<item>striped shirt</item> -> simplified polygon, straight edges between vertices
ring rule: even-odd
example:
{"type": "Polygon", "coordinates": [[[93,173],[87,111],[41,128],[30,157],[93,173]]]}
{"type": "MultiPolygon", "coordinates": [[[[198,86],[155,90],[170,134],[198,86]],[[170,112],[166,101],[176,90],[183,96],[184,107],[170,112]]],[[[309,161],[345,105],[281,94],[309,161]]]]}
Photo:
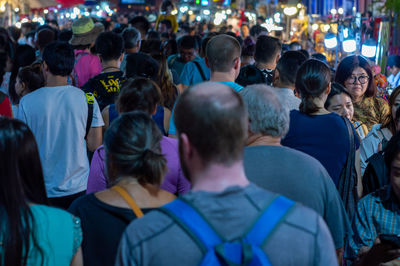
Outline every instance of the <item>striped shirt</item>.
{"type": "Polygon", "coordinates": [[[362,198],[358,203],[358,209],[352,223],[353,233],[346,246],[346,258],[351,259],[355,259],[361,247],[365,246],[369,247],[373,246],[374,241],[378,236],[380,234],[391,234],[400,235],[400,209],[398,201],[399,201],[390,188],[390,186],[387,186],[362,198]]]}

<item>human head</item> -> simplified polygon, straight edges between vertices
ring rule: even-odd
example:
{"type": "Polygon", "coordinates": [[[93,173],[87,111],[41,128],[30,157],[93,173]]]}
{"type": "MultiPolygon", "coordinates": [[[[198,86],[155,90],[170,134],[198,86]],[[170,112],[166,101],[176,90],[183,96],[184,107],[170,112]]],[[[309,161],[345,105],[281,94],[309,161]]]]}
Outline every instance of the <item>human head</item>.
{"type": "Polygon", "coordinates": [[[333,82],[331,85],[331,90],[325,103],[325,109],[326,109],[331,112],[334,112],[338,114],[343,117],[345,117],[352,121],[354,113],[354,111],[351,94],[341,85],[339,83],[333,82]]]}
{"type": "Polygon", "coordinates": [[[215,36],[217,36],[217,33],[209,33],[207,34],[202,38],[201,45],[200,55],[203,57],[207,56],[206,55],[206,50],[208,42],[215,36]]]}
{"type": "Polygon", "coordinates": [[[257,38],[254,58],[257,63],[268,64],[275,66],[278,61],[280,57],[281,49],[282,47],[280,42],[279,39],[273,37],[262,35],[257,38]]]}
{"type": "Polygon", "coordinates": [[[156,80],[159,69],[159,63],[149,55],[148,54],[138,53],[134,53],[132,54],[128,54],[126,58],[126,65],[125,76],[128,78],[142,77],[149,78],[153,80],[156,80]]]}
{"type": "Polygon", "coordinates": [[[250,32],[248,24],[242,24],[240,30],[241,28],[241,34],[243,38],[247,38],[250,34],[250,32]]]}
{"type": "Polygon", "coordinates": [[[13,68],[13,72],[17,73],[19,69],[19,68],[27,66],[32,64],[36,60],[35,51],[31,46],[27,45],[19,45],[16,50],[15,58],[13,68]]]}
{"type": "Polygon", "coordinates": [[[328,66],[324,63],[318,60],[314,59],[310,59],[300,66],[297,72],[296,78],[295,85],[296,90],[300,93],[302,101],[299,108],[301,113],[310,114],[317,112],[320,108],[315,104],[315,99],[319,98],[326,101],[326,99],[330,92],[330,88],[331,72],[328,66]]]}
{"type": "Polygon", "coordinates": [[[255,25],[251,27],[250,31],[250,35],[255,39],[256,39],[260,36],[262,35],[266,35],[268,34],[268,30],[264,27],[263,27],[260,25],[255,25]]]}
{"type": "Polygon", "coordinates": [[[20,29],[17,27],[13,25],[13,26],[8,27],[8,31],[10,36],[13,40],[14,42],[18,42],[19,39],[21,35],[21,29],[20,29]]]}
{"type": "Polygon", "coordinates": [[[94,23],[92,19],[88,17],[84,16],[82,16],[82,17],[74,21],[72,25],[72,29],[73,35],[70,41],[70,44],[74,46],[80,46],[89,45],[93,44],[96,40],[100,33],[104,31],[104,27],[102,23],[94,23]]]}
{"type": "Polygon", "coordinates": [[[132,27],[128,27],[122,32],[122,36],[124,41],[124,45],[125,51],[126,52],[133,50],[137,51],[136,52],[140,50],[141,41],[141,37],[140,33],[136,28],[132,27]]]}
{"type": "Polygon", "coordinates": [[[136,28],[140,32],[142,40],[144,40],[148,31],[150,28],[150,24],[148,20],[143,16],[135,16],[130,22],[130,24],[131,26],[136,28]]]}
{"type": "Polygon", "coordinates": [[[75,62],[75,58],[74,53],[72,46],[64,42],[57,41],[47,45],[43,52],[43,57],[42,55],[43,63],[43,73],[46,80],[49,74],[56,76],[62,76],[66,77],[66,76],[70,75],[74,67],[75,62]]]}
{"type": "Polygon", "coordinates": [[[244,146],[247,138],[248,122],[247,114],[242,99],[239,94],[227,86],[219,83],[209,82],[204,82],[191,87],[183,92],[176,103],[174,115],[174,120],[178,133],[181,164],[185,172],[186,177],[191,178],[193,167],[197,167],[196,162],[201,161],[201,167],[204,169],[213,164],[218,164],[228,166],[242,159],[244,146]]]}
{"type": "Polygon", "coordinates": [[[119,113],[123,113],[132,111],[137,110],[143,111],[149,114],[149,115],[153,115],[157,107],[157,105],[161,103],[161,93],[160,89],[157,84],[153,81],[149,79],[145,78],[137,78],[135,79],[131,78],[124,82],[123,86],[122,86],[116,102],[116,106],[119,113]]]}
{"type": "Polygon", "coordinates": [[[253,135],[266,136],[270,136],[279,138],[283,138],[287,134],[289,127],[289,109],[281,103],[281,101],[272,88],[266,85],[257,84],[245,87],[240,93],[242,96],[243,100],[248,112],[249,124],[249,138],[253,135]]]}
{"type": "Polygon", "coordinates": [[[18,96],[20,98],[27,94],[40,88],[44,86],[45,85],[44,78],[42,73],[40,64],[34,64],[36,65],[28,66],[24,67],[19,70],[18,75],[16,80],[15,89],[16,93],[18,96]]]}
{"type": "Polygon", "coordinates": [[[160,41],[161,38],[160,33],[154,30],[149,30],[147,33],[146,37],[146,41],[150,41],[155,40],[160,41]]]}
{"type": "Polygon", "coordinates": [[[311,55],[311,58],[319,60],[325,63],[327,63],[327,59],[326,56],[321,53],[315,53],[311,55]]]}
{"type": "Polygon", "coordinates": [[[237,39],[225,34],[221,34],[214,37],[208,42],[206,49],[206,61],[212,72],[234,72],[235,80],[240,71],[240,65],[241,47],[237,39]]]}
{"type": "Polygon", "coordinates": [[[46,28],[37,32],[36,43],[37,47],[40,51],[44,51],[43,50],[46,46],[47,45],[55,40],[55,35],[53,30],[47,29],[46,28]]]}
{"type": "Polygon", "coordinates": [[[400,86],[399,86],[392,92],[389,98],[389,104],[390,110],[389,114],[385,117],[384,121],[381,126],[381,128],[385,128],[389,129],[392,133],[393,135],[397,132],[396,113],[400,106],[400,86]]]}
{"type": "Polygon", "coordinates": [[[398,55],[393,55],[388,58],[388,71],[389,73],[394,75],[395,77],[400,70],[400,56],[398,55]]]}
{"type": "Polygon", "coordinates": [[[22,34],[25,36],[29,33],[33,31],[35,27],[33,23],[29,22],[24,22],[26,23],[22,23],[21,28],[22,34]]]}
{"type": "Polygon", "coordinates": [[[161,184],[164,175],[166,171],[166,160],[162,154],[160,143],[162,135],[156,124],[148,114],[140,111],[132,111],[134,112],[125,113],[119,116],[116,120],[112,122],[110,126],[105,133],[104,144],[106,155],[106,167],[109,180],[112,183],[116,182],[119,178],[128,176],[136,178],[141,185],[150,184],[158,186],[161,184]]]}
{"type": "Polygon", "coordinates": [[[100,34],[96,40],[95,45],[95,49],[100,58],[103,62],[118,60],[121,62],[123,58],[124,47],[124,43],[123,39],[120,35],[113,32],[104,32],[100,34]]]}
{"type": "Polygon", "coordinates": [[[350,55],[352,56],[345,57],[340,63],[337,69],[335,77],[335,81],[342,85],[347,89],[353,97],[353,100],[357,102],[361,100],[363,96],[368,97],[372,97],[376,95],[377,91],[375,81],[373,76],[372,71],[367,59],[362,56],[358,55],[350,55]]]}
{"type": "Polygon", "coordinates": [[[167,13],[167,14],[171,13],[174,8],[174,6],[172,2],[173,1],[168,0],[164,0],[161,5],[161,12],[167,13]]]}
{"type": "Polygon", "coordinates": [[[300,51],[302,48],[301,44],[298,42],[291,42],[289,45],[289,50],[296,51],[300,51]]]}
{"type": "Polygon", "coordinates": [[[178,50],[181,58],[183,62],[187,63],[188,62],[194,60],[195,57],[198,51],[198,44],[196,40],[193,36],[186,35],[178,39],[178,50]]]}
{"type": "Polygon", "coordinates": [[[72,30],[68,29],[64,29],[60,31],[59,38],[58,38],[60,41],[69,42],[69,41],[72,37],[73,33],[72,34],[72,30]]]}
{"type": "Polygon", "coordinates": [[[163,20],[159,23],[159,26],[158,31],[161,33],[171,33],[172,31],[172,24],[169,20],[165,19],[163,20]]]}
{"type": "Polygon", "coordinates": [[[285,88],[294,88],[296,79],[296,75],[299,68],[307,59],[301,52],[297,51],[286,51],[280,58],[277,64],[274,74],[274,79],[273,81],[274,87],[285,88]]]}

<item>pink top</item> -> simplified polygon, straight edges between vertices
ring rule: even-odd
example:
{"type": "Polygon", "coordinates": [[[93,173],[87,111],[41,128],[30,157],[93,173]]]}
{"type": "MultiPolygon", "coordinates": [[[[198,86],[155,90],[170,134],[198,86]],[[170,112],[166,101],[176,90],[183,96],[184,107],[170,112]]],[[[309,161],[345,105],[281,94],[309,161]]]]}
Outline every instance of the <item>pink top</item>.
{"type": "Polygon", "coordinates": [[[91,78],[101,73],[102,69],[101,63],[99,57],[88,52],[84,50],[74,50],[76,63],[74,69],[73,74],[75,81],[75,86],[80,88],[91,78]]]}
{"type": "MultiPolygon", "coordinates": [[[[171,193],[176,194],[176,193],[183,194],[190,190],[190,182],[184,177],[179,160],[178,145],[178,140],[170,138],[164,136],[161,141],[161,150],[167,161],[168,170],[164,178],[161,188],[171,193]]],[[[107,181],[105,175],[105,152],[102,144],[94,153],[91,163],[86,194],[93,193],[103,190],[107,188],[107,181]]]]}

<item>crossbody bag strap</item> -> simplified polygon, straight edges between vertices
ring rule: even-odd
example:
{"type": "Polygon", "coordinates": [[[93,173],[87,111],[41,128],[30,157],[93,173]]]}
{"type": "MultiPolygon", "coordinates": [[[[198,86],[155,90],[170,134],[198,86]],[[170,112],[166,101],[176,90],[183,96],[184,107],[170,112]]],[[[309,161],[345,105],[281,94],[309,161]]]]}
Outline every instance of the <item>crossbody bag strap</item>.
{"type": "Polygon", "coordinates": [[[137,217],[138,218],[142,217],[144,215],[143,213],[136,203],[132,197],[123,187],[116,185],[117,186],[113,186],[111,189],[117,192],[126,202],[130,207],[137,217]]]}
{"type": "Polygon", "coordinates": [[[193,62],[196,66],[198,70],[199,71],[203,81],[206,81],[207,80],[202,68],[201,67],[199,63],[200,62],[198,62],[194,60],[193,62]]]}
{"type": "Polygon", "coordinates": [[[95,103],[94,95],[91,93],[85,93],[86,100],[88,105],[88,114],[86,128],[85,138],[86,140],[89,133],[93,119],[94,107],[94,101],[95,103]]]}

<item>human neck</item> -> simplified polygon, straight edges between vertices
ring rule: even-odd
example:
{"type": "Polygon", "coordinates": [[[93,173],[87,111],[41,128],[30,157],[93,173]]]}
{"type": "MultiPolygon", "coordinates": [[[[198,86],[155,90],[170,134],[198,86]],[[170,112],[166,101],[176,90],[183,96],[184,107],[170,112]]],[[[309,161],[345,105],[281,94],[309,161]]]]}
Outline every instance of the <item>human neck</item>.
{"type": "Polygon", "coordinates": [[[58,76],[50,74],[47,74],[46,81],[46,86],[49,87],[53,87],[64,86],[68,85],[68,83],[67,76],[58,76]]]}
{"type": "Polygon", "coordinates": [[[212,72],[211,75],[210,81],[216,82],[220,82],[229,81],[235,82],[235,78],[233,74],[230,72],[212,72]]]}
{"type": "Polygon", "coordinates": [[[293,92],[295,89],[295,85],[293,84],[286,84],[282,83],[279,81],[274,87],[278,88],[282,88],[286,89],[287,88],[292,90],[293,92]]]}
{"type": "Polygon", "coordinates": [[[202,171],[197,172],[192,174],[192,191],[200,191],[219,192],[223,191],[229,187],[234,186],[239,186],[243,187],[248,186],[249,182],[245,175],[243,164],[241,160],[236,162],[229,166],[220,164],[212,164],[202,171]]]}
{"type": "Polygon", "coordinates": [[[103,61],[102,63],[103,73],[111,72],[115,72],[115,71],[119,70],[119,61],[117,60],[112,60],[108,61],[103,61]]]}
{"type": "Polygon", "coordinates": [[[358,103],[362,102],[363,98],[363,96],[358,97],[354,97],[353,95],[354,103],[358,103]]]}
{"type": "Polygon", "coordinates": [[[247,146],[281,146],[281,139],[280,137],[276,137],[265,135],[255,134],[257,135],[250,136],[247,141],[247,146]]]}
{"type": "Polygon", "coordinates": [[[257,68],[262,69],[275,69],[276,65],[272,63],[266,63],[256,62],[255,64],[257,68]]]}
{"type": "Polygon", "coordinates": [[[125,49],[126,54],[137,53],[138,52],[138,48],[133,48],[129,49],[125,49]]]}

